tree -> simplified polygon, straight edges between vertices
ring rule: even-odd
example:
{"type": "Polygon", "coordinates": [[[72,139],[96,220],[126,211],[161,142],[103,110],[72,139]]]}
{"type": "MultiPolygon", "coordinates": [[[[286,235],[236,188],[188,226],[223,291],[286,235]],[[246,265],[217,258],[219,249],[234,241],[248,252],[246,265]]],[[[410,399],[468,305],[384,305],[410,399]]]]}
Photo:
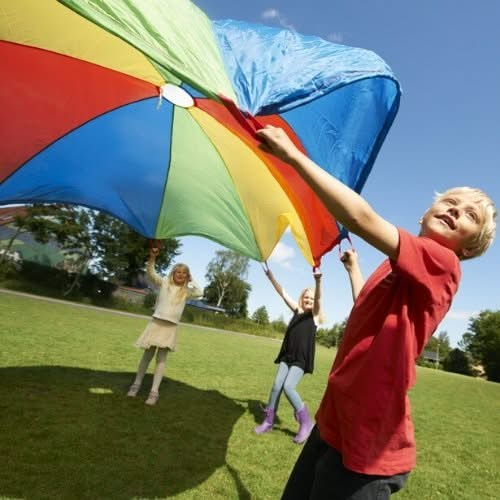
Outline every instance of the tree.
{"type": "Polygon", "coordinates": [[[474,361],[482,365],[489,381],[500,382],[500,311],[496,311],[484,310],[476,317],[471,318],[469,322],[468,331],[463,335],[462,340],[459,346],[471,355],[474,361]]]}
{"type": "Polygon", "coordinates": [[[208,283],[205,289],[205,298],[208,303],[224,308],[229,315],[240,317],[247,317],[247,302],[251,287],[245,280],[247,276],[249,263],[249,258],[228,250],[219,250],[207,266],[207,272],[205,276],[208,283]]]}
{"type": "Polygon", "coordinates": [[[249,294],[251,290],[251,285],[243,280],[233,275],[225,275],[224,280],[225,292],[220,301],[220,284],[216,278],[205,287],[204,297],[208,304],[214,304],[225,309],[226,313],[230,316],[241,318],[248,318],[248,313],[247,304],[249,294]]]}
{"type": "MultiPolygon", "coordinates": [[[[104,213],[97,213],[94,218],[92,229],[92,238],[94,245],[94,259],[92,267],[94,272],[104,278],[129,285],[134,286],[144,269],[144,264],[149,255],[149,246],[148,239],[139,234],[123,222],[104,213]]],[[[156,266],[159,271],[166,269],[171,263],[175,256],[179,255],[180,243],[177,239],[167,239],[161,241],[161,250],[156,260],[156,266]]]]}
{"type": "Polygon", "coordinates": [[[445,371],[457,373],[471,376],[473,373],[469,358],[465,352],[460,349],[456,348],[450,351],[446,357],[443,362],[443,368],[445,371]]]}
{"type": "Polygon", "coordinates": [[[319,344],[330,348],[338,345],[342,339],[346,324],[347,319],[339,323],[335,323],[330,329],[321,328],[317,330],[316,339],[319,344]]]}
{"type": "MultiPolygon", "coordinates": [[[[25,215],[16,217],[17,234],[22,231],[29,231],[38,242],[45,243],[54,240],[65,253],[73,261],[74,279],[67,293],[77,286],[82,273],[90,266],[93,272],[102,278],[130,284],[144,268],[144,264],[149,254],[148,240],[120,221],[106,214],[78,206],[51,204],[28,207],[25,215]]],[[[179,252],[180,243],[175,238],[162,241],[162,250],[157,259],[157,265],[160,269],[167,267],[179,252]]]]}
{"type": "Polygon", "coordinates": [[[343,322],[334,325],[334,328],[336,328],[336,345],[338,346],[341,344],[345,330],[347,322],[347,317],[343,322]]]}
{"type": "Polygon", "coordinates": [[[13,233],[9,240],[5,246],[5,247],[0,253],[0,268],[1,268],[4,262],[8,262],[9,261],[9,257],[11,254],[11,249],[13,244],[17,238],[23,231],[23,226],[19,225],[16,224],[16,228],[13,233]]]}
{"type": "Polygon", "coordinates": [[[257,324],[262,325],[268,325],[269,323],[269,317],[268,312],[265,306],[261,306],[261,307],[255,310],[252,316],[252,320],[256,322],[257,324]]]}
{"type": "Polygon", "coordinates": [[[89,228],[92,219],[90,211],[79,207],[67,205],[49,205],[43,204],[27,207],[24,215],[14,218],[17,229],[16,235],[22,232],[30,232],[38,243],[46,243],[55,240],[66,255],[71,257],[74,274],[74,278],[69,288],[65,291],[65,295],[69,294],[78,284],[82,273],[86,270],[92,255],[92,243],[89,228]]]}
{"type": "Polygon", "coordinates": [[[435,335],[430,338],[423,350],[435,352],[438,360],[444,360],[448,355],[451,349],[449,337],[447,331],[442,331],[435,335]]]}

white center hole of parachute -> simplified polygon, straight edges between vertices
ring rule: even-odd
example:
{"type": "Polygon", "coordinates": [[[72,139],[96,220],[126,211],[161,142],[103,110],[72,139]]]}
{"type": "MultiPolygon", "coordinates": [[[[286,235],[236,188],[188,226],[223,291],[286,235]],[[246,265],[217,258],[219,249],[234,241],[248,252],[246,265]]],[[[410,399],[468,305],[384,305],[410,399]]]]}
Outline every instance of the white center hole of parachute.
{"type": "Polygon", "coordinates": [[[181,87],[171,84],[167,83],[161,87],[161,95],[167,100],[173,104],[184,108],[188,108],[194,106],[194,101],[191,95],[181,87]]]}

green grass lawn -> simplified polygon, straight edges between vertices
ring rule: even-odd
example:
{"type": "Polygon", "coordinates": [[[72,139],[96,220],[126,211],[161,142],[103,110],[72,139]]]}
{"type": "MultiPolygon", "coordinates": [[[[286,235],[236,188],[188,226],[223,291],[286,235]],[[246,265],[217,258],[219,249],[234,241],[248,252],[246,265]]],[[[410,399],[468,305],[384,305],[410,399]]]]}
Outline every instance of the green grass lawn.
{"type": "MultiPolygon", "coordinates": [[[[0,293],[0,435],[0,497],[35,499],[126,499],[131,498],[226,499],[277,499],[301,448],[291,442],[297,428],[290,405],[283,399],[276,431],[259,437],[250,432],[260,419],[259,402],[266,400],[275,372],[274,358],[280,344],[270,339],[210,331],[194,327],[181,327],[178,351],[169,355],[159,403],[155,408],[143,405],[148,387],[135,400],[123,396],[133,377],[141,352],[132,346],[147,320],[0,293]]],[[[419,380],[411,395],[418,446],[418,464],[405,489],[395,498],[416,500],[435,499],[499,499],[500,429],[500,385],[420,367],[419,380]]],[[[315,374],[303,379],[298,389],[314,412],[320,400],[334,352],[318,346],[315,374]]]]}

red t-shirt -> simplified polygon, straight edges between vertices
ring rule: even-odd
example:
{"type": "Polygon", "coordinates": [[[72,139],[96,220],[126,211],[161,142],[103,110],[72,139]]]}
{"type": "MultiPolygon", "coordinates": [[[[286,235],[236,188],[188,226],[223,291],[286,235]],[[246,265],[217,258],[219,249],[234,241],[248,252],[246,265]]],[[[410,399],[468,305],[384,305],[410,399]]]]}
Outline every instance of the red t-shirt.
{"type": "Polygon", "coordinates": [[[455,253],[427,237],[417,237],[399,229],[399,254],[396,261],[385,260],[367,280],[355,303],[344,332],[344,336],[329,376],[327,388],[316,417],[321,438],[341,453],[345,467],[360,473],[388,476],[409,471],[414,467],[416,458],[414,436],[407,393],[415,381],[415,361],[450,307],[452,299],[457,290],[461,274],[459,261],[455,253]]]}

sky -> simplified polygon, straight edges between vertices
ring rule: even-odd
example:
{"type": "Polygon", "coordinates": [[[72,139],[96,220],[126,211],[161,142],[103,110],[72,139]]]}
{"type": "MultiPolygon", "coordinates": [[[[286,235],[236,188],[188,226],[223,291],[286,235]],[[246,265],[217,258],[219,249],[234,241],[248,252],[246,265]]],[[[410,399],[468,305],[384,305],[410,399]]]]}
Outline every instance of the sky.
{"type": "MultiPolygon", "coordinates": [[[[420,0],[416,2],[401,0],[309,0],[303,3],[281,0],[244,2],[236,0],[197,0],[196,4],[212,19],[232,19],[283,27],[338,43],[373,50],[389,64],[399,81],[403,92],[400,109],[362,192],[365,198],[379,214],[397,226],[418,234],[420,217],[432,202],[433,194],[455,186],[469,186],[482,188],[496,203],[500,205],[500,33],[500,2],[496,0],[420,0]]],[[[450,311],[437,330],[448,332],[452,345],[456,345],[466,330],[470,317],[485,309],[500,309],[500,243],[496,243],[484,256],[463,263],[461,284],[450,311]]],[[[346,272],[340,262],[338,248],[323,257],[323,306],[327,319],[327,327],[346,318],[353,306],[346,272]]],[[[269,262],[274,274],[290,295],[297,297],[303,288],[313,284],[311,270],[289,234],[285,234],[269,262]]],[[[252,289],[248,304],[250,314],[260,306],[265,305],[271,318],[289,320],[291,314],[265,277],[259,263],[251,262],[248,279],[252,289]]],[[[207,264],[221,247],[213,242],[195,237],[182,238],[182,254],[179,259],[189,264],[197,281],[204,286],[207,264]]],[[[365,278],[380,264],[384,256],[353,235],[353,245],[358,253],[365,278]]]]}

